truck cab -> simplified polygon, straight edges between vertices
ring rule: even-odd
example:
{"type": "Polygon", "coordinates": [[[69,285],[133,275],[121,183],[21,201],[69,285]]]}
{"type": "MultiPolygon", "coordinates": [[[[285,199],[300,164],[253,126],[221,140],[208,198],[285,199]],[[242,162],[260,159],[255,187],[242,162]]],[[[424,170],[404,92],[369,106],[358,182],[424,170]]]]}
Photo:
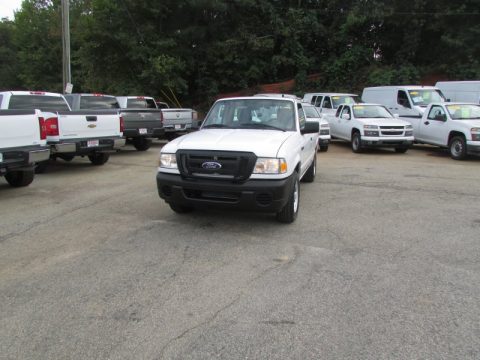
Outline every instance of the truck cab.
{"type": "Polygon", "coordinates": [[[318,110],[322,117],[334,116],[339,106],[343,104],[353,104],[358,102],[358,95],[354,94],[346,93],[332,93],[324,92],[322,93],[306,93],[304,96],[303,101],[311,104],[315,106],[318,110]]]}
{"type": "Polygon", "coordinates": [[[430,86],[382,86],[378,87],[368,87],[363,90],[362,95],[362,101],[368,103],[376,103],[385,106],[391,113],[396,114],[403,118],[421,118],[428,105],[435,102],[445,102],[446,99],[440,89],[430,86]]]}
{"type": "Polygon", "coordinates": [[[313,182],[316,172],[316,156],[319,127],[318,122],[307,122],[303,108],[300,100],[279,95],[220,99],[213,105],[199,131],[185,135],[170,142],[161,149],[157,177],[157,186],[160,197],[166,201],[174,212],[186,212],[198,207],[215,207],[275,213],[279,221],[289,223],[294,221],[298,214],[300,198],[299,181],[313,182]]]}

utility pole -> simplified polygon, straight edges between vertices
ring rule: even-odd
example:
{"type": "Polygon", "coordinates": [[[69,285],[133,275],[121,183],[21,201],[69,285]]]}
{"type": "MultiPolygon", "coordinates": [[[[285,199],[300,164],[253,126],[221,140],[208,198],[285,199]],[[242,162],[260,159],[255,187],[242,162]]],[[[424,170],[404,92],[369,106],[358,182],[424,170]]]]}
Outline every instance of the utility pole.
{"type": "Polygon", "coordinates": [[[69,12],[69,0],[61,0],[62,26],[62,37],[63,59],[63,92],[71,92],[71,75],[70,52],[70,35],[69,12]]]}

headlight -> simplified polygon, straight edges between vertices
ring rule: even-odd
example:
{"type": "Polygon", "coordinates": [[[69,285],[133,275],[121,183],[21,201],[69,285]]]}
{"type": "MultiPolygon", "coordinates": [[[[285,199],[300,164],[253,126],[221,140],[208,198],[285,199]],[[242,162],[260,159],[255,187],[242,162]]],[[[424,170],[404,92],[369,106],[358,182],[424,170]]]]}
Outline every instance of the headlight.
{"type": "Polygon", "coordinates": [[[373,130],[377,130],[380,128],[376,125],[364,125],[364,129],[373,130]]]}
{"type": "Polygon", "coordinates": [[[177,166],[176,155],[171,153],[161,153],[160,156],[160,167],[171,169],[175,169],[179,168],[177,166]]]}
{"type": "Polygon", "coordinates": [[[283,174],[287,172],[287,164],[285,159],[281,158],[258,158],[256,162],[255,167],[253,173],[256,174],[283,174]]]}
{"type": "Polygon", "coordinates": [[[405,136],[413,136],[413,131],[411,130],[407,131],[405,131],[405,136]]]}
{"type": "Polygon", "coordinates": [[[471,128],[472,141],[480,141],[480,128],[471,128]]]}
{"type": "Polygon", "coordinates": [[[329,124],[321,124],[321,128],[328,128],[329,129],[330,128],[329,124]]]}
{"type": "Polygon", "coordinates": [[[413,126],[411,125],[406,125],[405,128],[407,130],[413,130],[413,126]]]}

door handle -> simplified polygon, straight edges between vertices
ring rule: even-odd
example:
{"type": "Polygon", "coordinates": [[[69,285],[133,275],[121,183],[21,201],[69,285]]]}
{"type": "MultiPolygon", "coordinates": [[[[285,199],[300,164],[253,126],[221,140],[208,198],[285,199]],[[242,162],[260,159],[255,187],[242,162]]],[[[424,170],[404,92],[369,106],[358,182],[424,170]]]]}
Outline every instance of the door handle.
{"type": "Polygon", "coordinates": [[[425,121],[424,123],[425,125],[429,125],[431,123],[429,121],[425,121]]]}
{"type": "Polygon", "coordinates": [[[304,150],[304,146],[302,146],[301,148],[302,152],[304,150]]]}

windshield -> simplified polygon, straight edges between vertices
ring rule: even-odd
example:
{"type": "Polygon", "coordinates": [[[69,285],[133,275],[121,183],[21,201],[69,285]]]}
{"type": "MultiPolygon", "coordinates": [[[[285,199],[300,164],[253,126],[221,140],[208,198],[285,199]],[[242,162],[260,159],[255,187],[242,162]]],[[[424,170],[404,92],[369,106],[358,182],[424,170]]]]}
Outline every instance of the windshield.
{"type": "Polygon", "coordinates": [[[156,104],[154,100],[150,98],[147,98],[140,97],[136,98],[131,98],[127,99],[127,108],[146,108],[157,109],[156,104]]]}
{"type": "Polygon", "coordinates": [[[81,96],[80,105],[80,109],[116,109],[120,107],[115,97],[111,96],[105,96],[97,95],[91,96],[85,95],[87,96],[81,96]]]}
{"type": "Polygon", "coordinates": [[[306,118],[320,118],[320,116],[317,110],[314,106],[303,105],[304,113],[305,111],[306,118]]]}
{"type": "Polygon", "coordinates": [[[480,106],[478,105],[447,105],[446,107],[450,115],[453,120],[463,120],[480,119],[480,106]]]}
{"type": "Polygon", "coordinates": [[[28,109],[38,109],[42,111],[68,111],[70,110],[68,105],[64,98],[60,96],[38,95],[12,95],[9,104],[8,108],[21,110],[28,109]]]}
{"type": "Polygon", "coordinates": [[[203,129],[208,128],[233,128],[231,129],[246,128],[271,129],[285,131],[291,131],[296,129],[294,105],[292,101],[272,99],[242,99],[240,100],[223,100],[216,103],[207,116],[204,122],[203,129]]]}
{"type": "Polygon", "coordinates": [[[355,118],[392,118],[392,116],[390,112],[384,107],[379,105],[356,105],[352,107],[353,109],[354,114],[355,118]]]}
{"type": "Polygon", "coordinates": [[[351,105],[349,104],[354,104],[358,102],[356,98],[356,96],[344,95],[346,96],[332,96],[333,104],[333,106],[336,110],[340,105],[344,104],[351,105]]]}
{"type": "Polygon", "coordinates": [[[409,90],[408,92],[414,105],[419,106],[426,106],[432,103],[445,102],[445,99],[443,95],[439,90],[431,89],[424,90],[409,90]]]}

